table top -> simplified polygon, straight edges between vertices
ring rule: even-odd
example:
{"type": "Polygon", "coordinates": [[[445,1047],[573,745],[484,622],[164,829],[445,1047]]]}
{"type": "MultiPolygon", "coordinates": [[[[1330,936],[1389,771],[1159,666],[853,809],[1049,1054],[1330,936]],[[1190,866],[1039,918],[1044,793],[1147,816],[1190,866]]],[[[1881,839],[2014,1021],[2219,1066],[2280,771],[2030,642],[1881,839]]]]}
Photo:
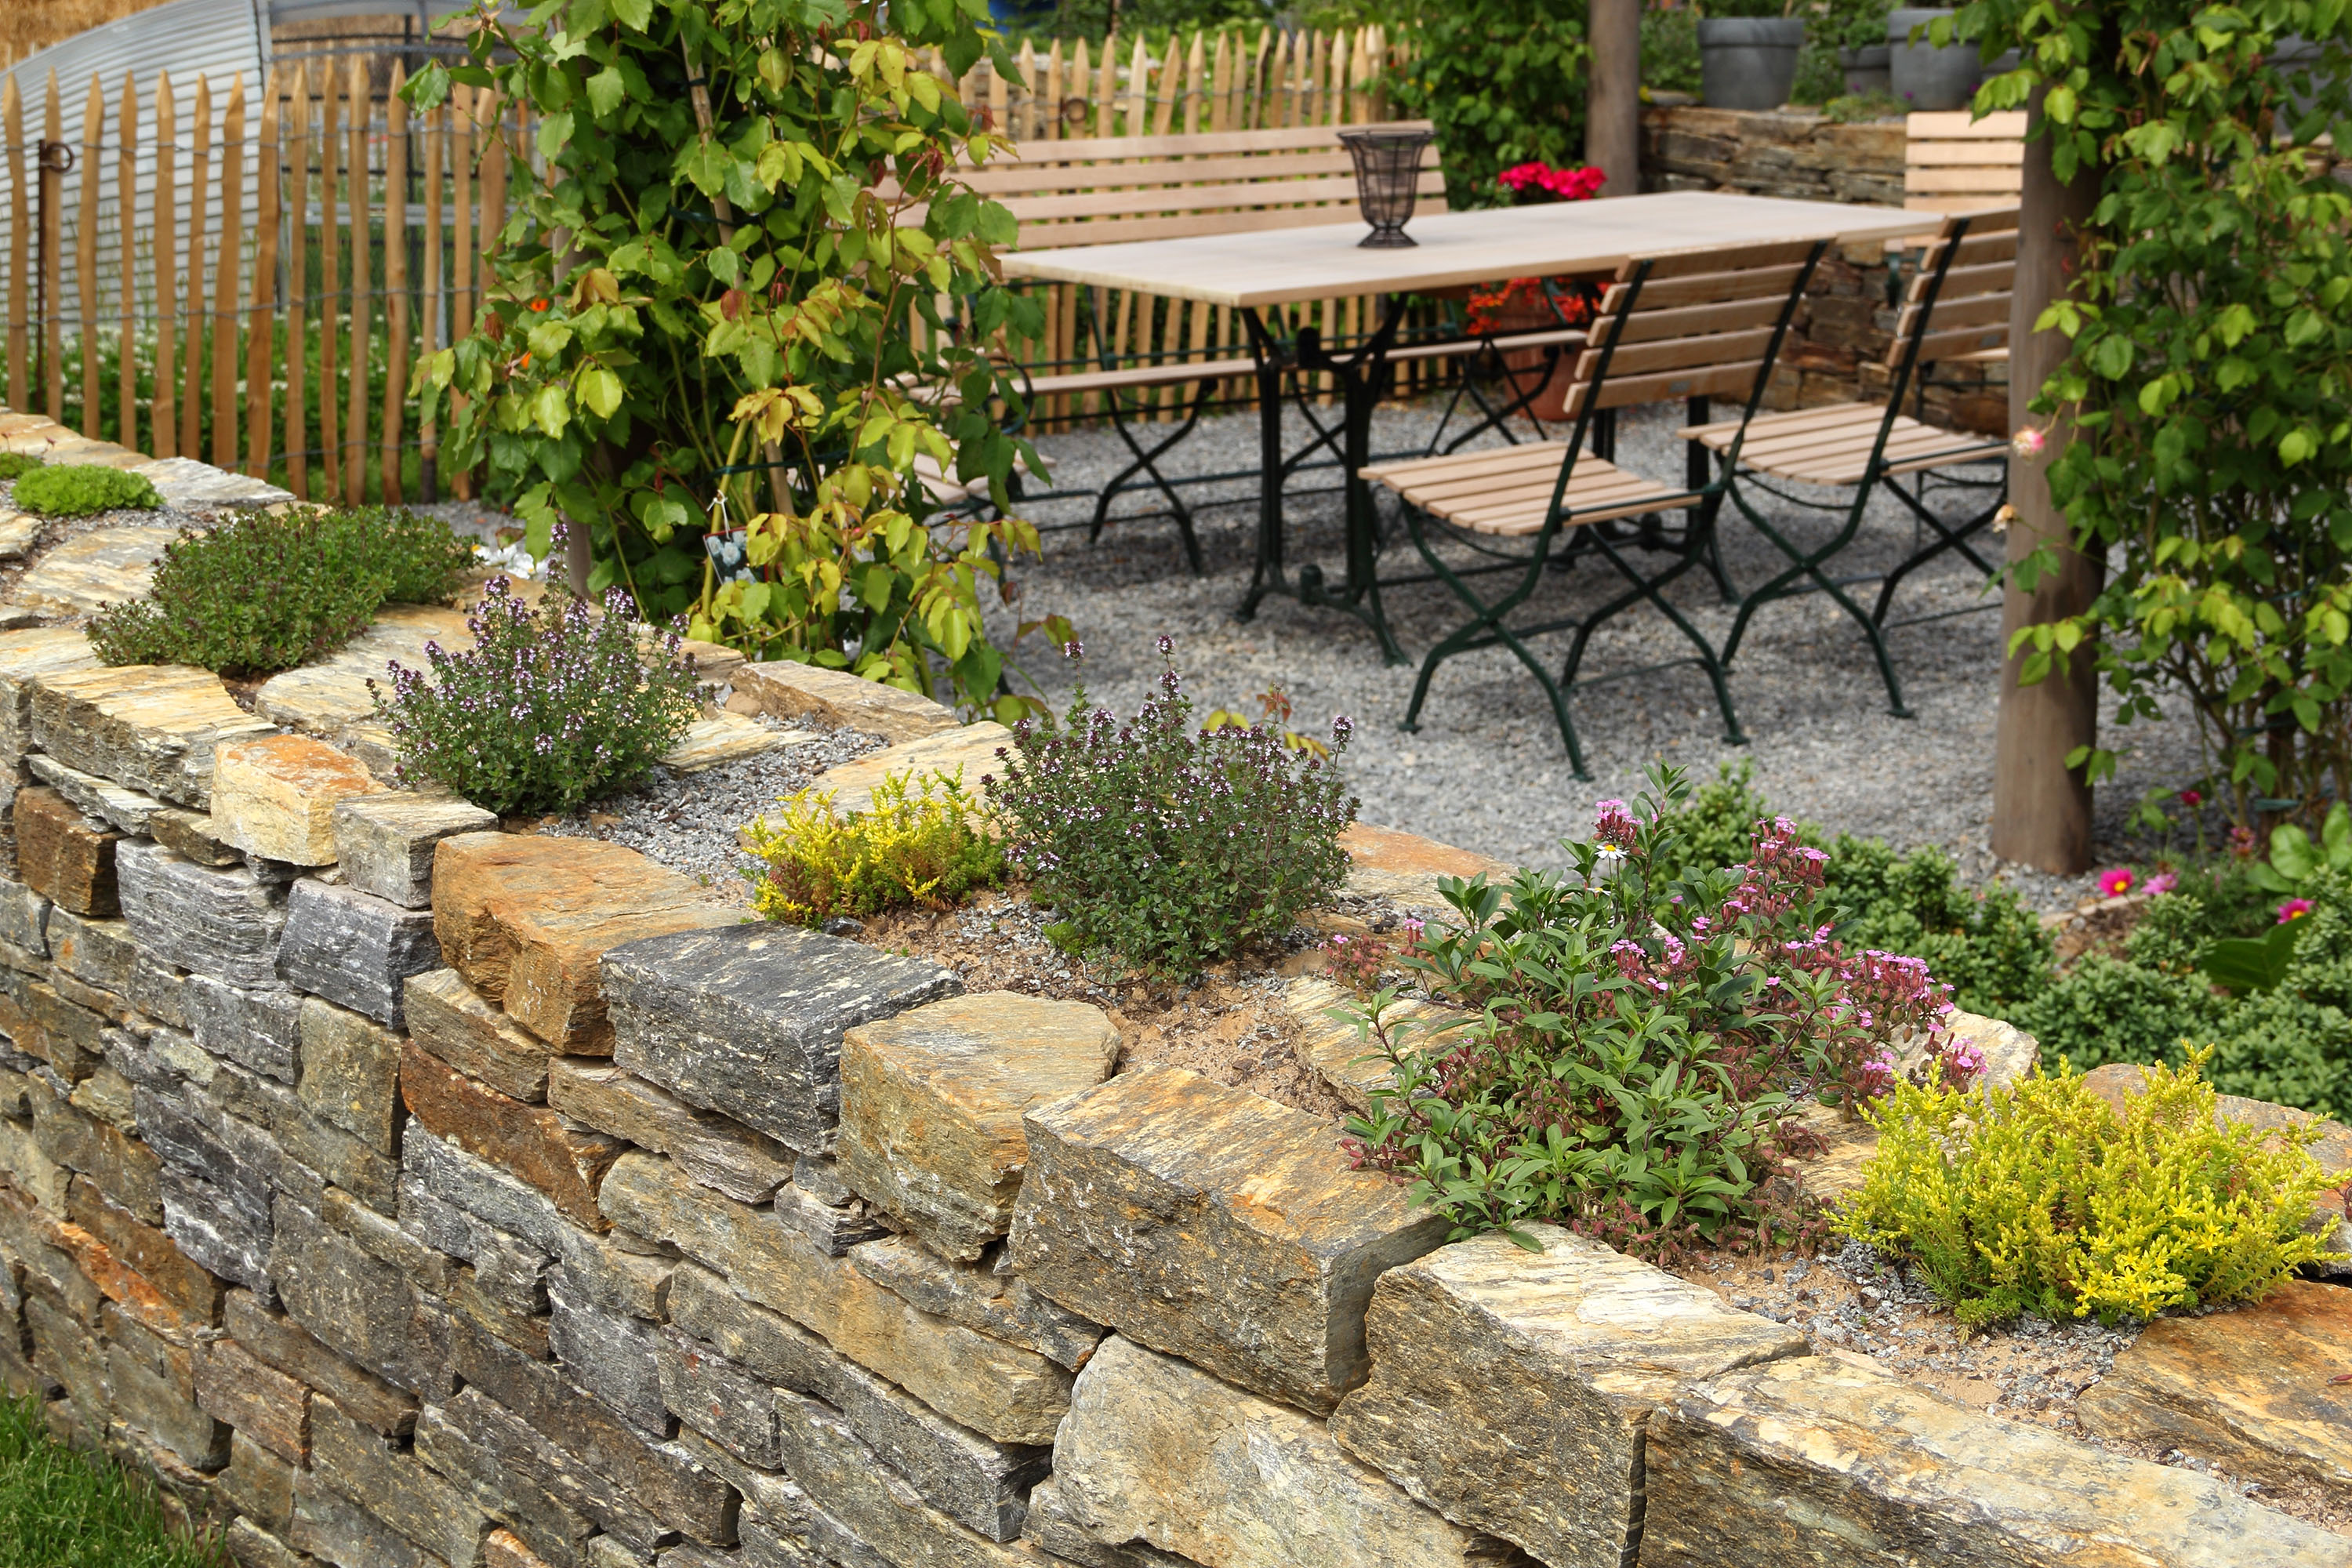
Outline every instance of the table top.
{"type": "Polygon", "coordinates": [[[1012,253],[1002,258],[1007,276],[1121,289],[1235,307],[1254,307],[1403,290],[1429,290],[1507,278],[1611,272],[1631,257],[1788,239],[1879,240],[1933,231],[1937,216],[1885,207],[1704,192],[1675,193],[1425,215],[1408,225],[1412,247],[1361,248],[1368,228],[1360,219],[1337,224],[1012,253]]]}

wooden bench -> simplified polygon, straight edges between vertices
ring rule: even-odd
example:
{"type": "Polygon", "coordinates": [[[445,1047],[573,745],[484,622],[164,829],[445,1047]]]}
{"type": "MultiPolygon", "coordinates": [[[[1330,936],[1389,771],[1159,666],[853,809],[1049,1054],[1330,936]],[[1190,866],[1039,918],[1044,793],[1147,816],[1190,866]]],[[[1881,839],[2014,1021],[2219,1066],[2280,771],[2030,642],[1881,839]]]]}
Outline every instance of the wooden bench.
{"type": "Polygon", "coordinates": [[[2016,205],[2021,195],[2027,115],[2023,110],[2001,111],[1976,120],[1967,110],[1912,112],[1906,118],[1906,209],[1945,214],[1978,212],[2016,205]]]}

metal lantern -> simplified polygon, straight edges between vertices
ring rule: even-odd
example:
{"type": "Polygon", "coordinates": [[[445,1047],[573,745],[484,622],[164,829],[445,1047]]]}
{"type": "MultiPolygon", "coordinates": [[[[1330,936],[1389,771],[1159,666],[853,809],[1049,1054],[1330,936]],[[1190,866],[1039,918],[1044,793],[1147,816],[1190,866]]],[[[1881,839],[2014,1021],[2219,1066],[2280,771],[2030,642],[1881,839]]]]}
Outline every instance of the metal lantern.
{"type": "Polygon", "coordinates": [[[1346,131],[1339,135],[1352,155],[1362,216],[1373,231],[1360,243],[1362,247],[1410,247],[1417,243],[1402,232],[1415,207],[1422,150],[1435,139],[1429,129],[1381,128],[1346,131]]]}

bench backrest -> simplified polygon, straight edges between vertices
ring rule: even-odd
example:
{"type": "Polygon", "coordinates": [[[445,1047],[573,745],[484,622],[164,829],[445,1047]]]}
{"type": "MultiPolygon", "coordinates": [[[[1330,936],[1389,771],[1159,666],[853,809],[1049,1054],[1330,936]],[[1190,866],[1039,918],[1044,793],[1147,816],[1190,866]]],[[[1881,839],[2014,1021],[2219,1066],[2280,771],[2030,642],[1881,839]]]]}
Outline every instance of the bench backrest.
{"type": "Polygon", "coordinates": [[[1958,213],[2016,205],[2021,191],[2027,115],[2024,110],[2000,111],[1975,120],[1968,110],[1913,112],[1906,117],[1906,210],[1958,213]]]}
{"type": "Polygon", "coordinates": [[[2019,235],[2020,209],[2013,205],[1948,217],[1906,289],[1889,351],[1889,369],[1902,374],[1906,362],[1917,365],[1962,357],[2000,354],[2007,351],[2019,235]]]}
{"type": "Polygon", "coordinates": [[[1796,240],[1637,258],[1625,264],[1604,293],[1576,364],[1566,406],[1571,416],[1585,412],[1685,398],[1722,396],[1754,402],[1781,342],[1801,290],[1827,242],[1796,240]]]}
{"type": "MultiPolygon", "coordinates": [[[[1021,223],[1017,247],[1025,250],[1345,222],[1358,201],[1352,160],[1338,133],[1359,127],[1324,125],[1233,132],[1028,142],[1019,144],[1019,158],[997,160],[966,176],[974,191],[1003,203],[1021,223]]],[[[1417,213],[1444,212],[1444,183],[1433,144],[1423,153],[1417,213]]]]}

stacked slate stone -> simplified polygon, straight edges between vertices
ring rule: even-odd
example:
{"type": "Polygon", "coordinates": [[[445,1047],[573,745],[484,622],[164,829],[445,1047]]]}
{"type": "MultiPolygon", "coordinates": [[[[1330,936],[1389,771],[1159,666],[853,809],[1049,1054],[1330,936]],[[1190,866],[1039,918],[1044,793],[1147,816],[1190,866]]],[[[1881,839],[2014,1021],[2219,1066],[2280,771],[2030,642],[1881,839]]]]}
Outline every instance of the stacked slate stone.
{"type": "Polygon", "coordinates": [[[2333,1542],[2196,1473],[2137,1463],[1981,1416],[1861,1363],[1811,1357],[1800,1333],[1559,1230],[1444,1245],[1446,1226],[1347,1159],[1332,1124],[1172,1068],[1116,1070],[1118,1035],[1098,1008],[962,988],[939,966],[829,937],[743,921],[690,881],[614,845],[509,834],[462,803],[385,791],[351,754],[256,721],[201,671],[97,668],[68,633],[0,634],[0,742],[17,873],[0,898],[0,1381],[43,1396],[56,1429],[133,1463],[189,1523],[215,1526],[242,1568],[970,1568],[1548,1564],[2013,1563],[2082,1560],[2046,1543],[2097,1541],[2140,1563],[2335,1563],[2333,1542]]]}

